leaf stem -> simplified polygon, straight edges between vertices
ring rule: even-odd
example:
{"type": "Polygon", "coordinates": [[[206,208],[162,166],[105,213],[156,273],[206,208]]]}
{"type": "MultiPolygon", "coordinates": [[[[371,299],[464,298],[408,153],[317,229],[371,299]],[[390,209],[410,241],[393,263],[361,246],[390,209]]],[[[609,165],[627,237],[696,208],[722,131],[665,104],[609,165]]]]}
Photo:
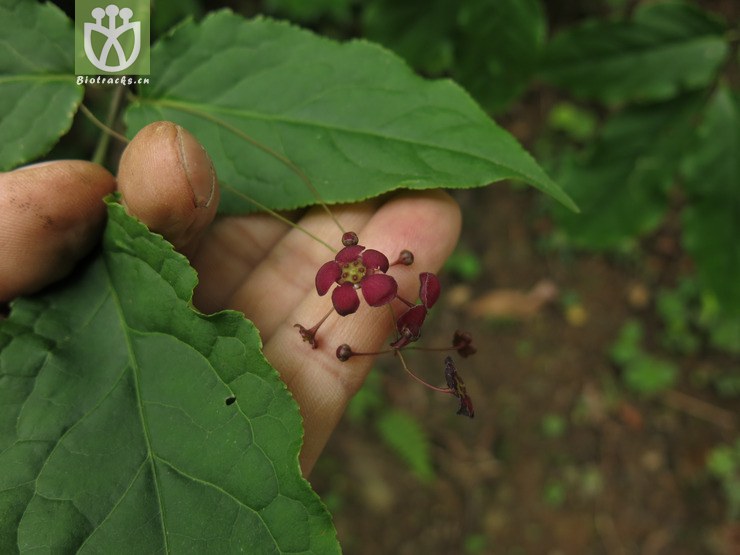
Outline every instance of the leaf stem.
{"type": "Polygon", "coordinates": [[[97,144],[92,158],[92,162],[99,164],[103,162],[110,142],[110,138],[113,137],[125,144],[130,142],[128,138],[112,129],[111,125],[115,121],[120,105],[124,90],[123,87],[117,87],[112,97],[108,112],[106,119],[107,123],[102,122],[86,107],[84,103],[80,103],[80,111],[97,127],[103,131],[97,144]]]}
{"type": "Polygon", "coordinates": [[[238,137],[276,159],[298,176],[324,210],[342,233],[346,232],[341,224],[321,197],[318,191],[309,178],[302,169],[288,158],[239,129],[223,120],[204,111],[195,110],[181,103],[164,100],[160,100],[159,104],[172,107],[202,118],[220,126],[238,136],[238,137]]]}
{"type": "Polygon", "coordinates": [[[239,190],[227,184],[220,184],[221,188],[226,189],[248,201],[261,210],[266,212],[273,217],[285,224],[297,230],[302,232],[328,249],[333,253],[337,253],[337,249],[334,248],[314,234],[302,226],[290,220],[239,190]]]}

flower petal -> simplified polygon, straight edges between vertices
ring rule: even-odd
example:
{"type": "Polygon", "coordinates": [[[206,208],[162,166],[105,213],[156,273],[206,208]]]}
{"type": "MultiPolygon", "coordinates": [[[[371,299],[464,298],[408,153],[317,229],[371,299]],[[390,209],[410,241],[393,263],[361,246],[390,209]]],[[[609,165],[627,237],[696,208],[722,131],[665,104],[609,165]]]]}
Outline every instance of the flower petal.
{"type": "Polygon", "coordinates": [[[361,257],[366,268],[371,269],[378,269],[383,272],[387,271],[390,265],[387,257],[379,251],[372,249],[367,249],[362,253],[361,257]]]}
{"type": "Polygon", "coordinates": [[[317,292],[321,296],[325,295],[332,284],[338,281],[341,276],[341,267],[334,261],[329,261],[320,267],[316,275],[315,282],[317,292]]]}
{"type": "Polygon", "coordinates": [[[419,297],[422,303],[427,309],[431,309],[438,299],[441,292],[441,286],[439,280],[435,274],[427,272],[419,273],[420,287],[419,297]]]}
{"type": "Polygon", "coordinates": [[[427,309],[422,305],[416,305],[408,310],[397,319],[397,328],[401,336],[408,337],[409,341],[415,341],[421,336],[421,329],[427,314],[427,309]]]}
{"type": "Polygon", "coordinates": [[[370,306],[377,307],[387,304],[396,298],[398,286],[394,278],[385,274],[375,274],[364,277],[360,283],[364,298],[370,306]]]}
{"type": "Polygon", "coordinates": [[[358,245],[352,245],[343,248],[336,254],[335,259],[337,263],[344,264],[349,263],[355,261],[360,255],[364,249],[364,246],[358,245]]]}
{"type": "Polygon", "coordinates": [[[360,303],[357,293],[352,284],[346,283],[335,288],[332,294],[332,302],[337,313],[341,316],[345,316],[356,312],[360,303]]]}

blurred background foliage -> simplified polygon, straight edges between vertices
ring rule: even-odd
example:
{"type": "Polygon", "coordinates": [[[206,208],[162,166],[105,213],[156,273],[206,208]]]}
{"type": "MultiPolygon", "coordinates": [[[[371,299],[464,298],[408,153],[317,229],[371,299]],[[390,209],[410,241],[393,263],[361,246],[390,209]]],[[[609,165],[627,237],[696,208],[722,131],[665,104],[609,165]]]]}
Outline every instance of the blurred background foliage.
{"type": "MultiPolygon", "coordinates": [[[[536,193],[512,184],[456,194],[466,217],[461,243],[443,271],[445,296],[432,313],[427,342],[444,344],[457,326],[471,330],[480,353],[459,365],[477,408],[473,422],[454,417],[454,406],[411,383],[391,360],[381,361],[353,402],[311,480],[333,512],[343,545],[348,553],[616,553],[740,553],[740,203],[740,76],[738,60],[740,5],[736,0],[659,1],[645,0],[246,0],[153,2],[153,34],[162,35],[180,20],[226,6],[245,15],[284,18],[335,39],[370,39],[396,52],[423,76],[455,79],[498,121],[518,137],[582,208],[576,215],[536,193]]],[[[431,381],[442,378],[440,354],[420,353],[410,364],[431,381]]],[[[75,128],[82,144],[90,143],[96,133],[81,122],[75,128]]],[[[63,140],[54,155],[74,156],[74,143],[63,140]]],[[[73,2],[58,2],[71,14],[73,2]]]]}

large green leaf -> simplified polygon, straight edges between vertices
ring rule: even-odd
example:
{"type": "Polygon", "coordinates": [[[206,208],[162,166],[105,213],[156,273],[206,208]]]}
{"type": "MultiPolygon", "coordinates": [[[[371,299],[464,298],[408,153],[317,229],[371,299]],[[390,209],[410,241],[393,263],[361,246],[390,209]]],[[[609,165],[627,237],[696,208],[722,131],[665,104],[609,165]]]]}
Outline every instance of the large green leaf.
{"type": "Polygon", "coordinates": [[[621,246],[654,228],[661,220],[666,209],[666,190],[673,182],[683,156],[692,140],[695,120],[702,107],[702,95],[692,95],[661,104],[628,109],[608,119],[596,144],[583,155],[568,159],[559,177],[565,189],[574,199],[583,213],[576,215],[556,207],[555,215],[561,225],[575,245],[590,248],[612,248],[621,246]]]}
{"type": "Polygon", "coordinates": [[[690,199],[683,213],[684,230],[683,235],[685,247],[695,260],[702,285],[714,293],[724,309],[733,314],[740,314],[740,251],[737,244],[740,237],[740,99],[724,87],[720,87],[709,103],[703,122],[699,129],[699,139],[685,162],[685,185],[690,199]]]}
{"type": "MultiPolygon", "coordinates": [[[[201,24],[187,23],[152,49],[152,86],[143,87],[139,98],[126,111],[130,135],[151,121],[164,119],[177,122],[192,131],[209,151],[223,184],[240,189],[269,208],[289,209],[317,202],[308,188],[275,154],[289,160],[309,177],[324,200],[330,203],[356,201],[399,188],[474,187],[509,178],[526,181],[572,207],[570,200],[511,136],[492,121],[461,88],[449,81],[428,82],[415,75],[399,58],[375,45],[358,40],[343,45],[284,23],[261,19],[247,21],[227,11],[209,15],[201,24]],[[259,149],[245,140],[245,134],[264,147],[259,149]]],[[[222,209],[230,213],[254,208],[227,190],[223,194],[222,209]]]]}
{"type": "Polygon", "coordinates": [[[170,245],[124,214],[120,205],[111,204],[102,252],[62,286],[40,297],[16,301],[10,319],[0,325],[0,553],[40,551],[56,553],[333,553],[339,551],[328,513],[300,474],[297,458],[302,427],[297,407],[276,373],[262,357],[257,331],[239,313],[227,312],[205,317],[188,304],[197,278],[185,259],[173,251],[170,245]]]}
{"type": "Polygon", "coordinates": [[[524,91],[537,67],[545,37],[546,22],[539,0],[498,0],[494,3],[487,0],[466,3],[459,13],[459,23],[455,63],[453,75],[483,106],[492,111],[498,111],[504,108],[524,91]]]}
{"type": "Polygon", "coordinates": [[[665,2],[646,5],[638,10],[631,21],[615,21],[593,20],[559,34],[547,47],[543,75],[549,81],[583,97],[598,99],[611,103],[629,100],[663,100],[673,97],[683,90],[706,87],[713,79],[728,51],[728,45],[723,36],[726,27],[709,14],[690,4],[674,2],[665,2]]]}
{"type": "Polygon", "coordinates": [[[460,4],[446,0],[409,0],[402,2],[391,0],[373,0],[367,3],[362,15],[363,29],[365,36],[386,46],[400,55],[412,66],[418,70],[433,75],[453,70],[456,45],[454,34],[460,4]]]}
{"type": "Polygon", "coordinates": [[[538,61],[545,34],[545,19],[539,0],[469,0],[459,3],[446,0],[420,0],[400,2],[392,0],[373,0],[363,14],[364,27],[368,37],[378,41],[397,52],[416,68],[436,76],[445,71],[464,86],[487,110],[499,111],[520,94],[529,81],[538,61]]]}
{"type": "Polygon", "coordinates": [[[73,54],[74,40],[72,25],[63,12],[53,5],[21,0],[0,0],[0,171],[10,169],[46,153],[70,127],[77,108],[82,99],[83,87],[75,83],[73,54]]]}

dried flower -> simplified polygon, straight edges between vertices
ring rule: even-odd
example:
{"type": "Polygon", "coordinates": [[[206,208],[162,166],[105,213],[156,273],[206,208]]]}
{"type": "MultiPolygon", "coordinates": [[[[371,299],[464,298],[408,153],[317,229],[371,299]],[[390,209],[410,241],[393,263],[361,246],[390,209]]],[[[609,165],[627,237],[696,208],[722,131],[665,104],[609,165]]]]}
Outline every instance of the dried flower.
{"type": "Polygon", "coordinates": [[[460,406],[457,414],[466,416],[474,418],[474,410],[472,402],[466,391],[464,382],[459,375],[451,357],[447,356],[445,360],[445,375],[446,381],[451,393],[457,397],[460,401],[460,406]]]}
{"type": "Polygon", "coordinates": [[[452,342],[453,344],[453,348],[457,350],[458,354],[464,358],[466,358],[476,353],[477,349],[472,344],[472,337],[470,333],[458,330],[454,333],[452,342]]]}

